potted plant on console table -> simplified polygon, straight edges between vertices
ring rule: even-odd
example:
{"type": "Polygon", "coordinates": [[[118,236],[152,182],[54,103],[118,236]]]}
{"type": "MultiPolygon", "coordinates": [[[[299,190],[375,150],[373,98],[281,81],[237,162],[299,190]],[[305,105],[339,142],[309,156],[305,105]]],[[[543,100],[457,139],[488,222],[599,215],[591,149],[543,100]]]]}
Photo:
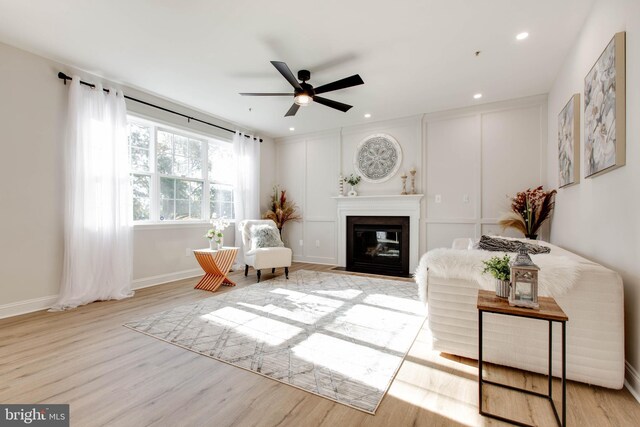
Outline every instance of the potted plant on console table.
{"type": "Polygon", "coordinates": [[[483,262],[485,267],[482,273],[490,273],[495,278],[496,296],[507,299],[509,297],[510,285],[510,259],[508,255],[504,255],[504,257],[495,256],[483,262]]]}

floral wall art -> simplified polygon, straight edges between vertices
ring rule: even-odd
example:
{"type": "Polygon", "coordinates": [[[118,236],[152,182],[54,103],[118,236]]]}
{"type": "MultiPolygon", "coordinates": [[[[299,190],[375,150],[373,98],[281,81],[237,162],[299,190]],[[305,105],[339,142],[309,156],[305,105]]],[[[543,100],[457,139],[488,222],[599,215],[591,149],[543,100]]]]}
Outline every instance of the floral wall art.
{"type": "Polygon", "coordinates": [[[558,116],[558,157],[559,187],[564,187],[579,182],[580,133],[580,94],[574,94],[558,116]]]}
{"type": "Polygon", "coordinates": [[[591,177],[621,166],[625,164],[625,130],[626,126],[625,95],[625,32],[620,32],[615,35],[584,79],[584,144],[584,164],[586,177],[591,177]]]}

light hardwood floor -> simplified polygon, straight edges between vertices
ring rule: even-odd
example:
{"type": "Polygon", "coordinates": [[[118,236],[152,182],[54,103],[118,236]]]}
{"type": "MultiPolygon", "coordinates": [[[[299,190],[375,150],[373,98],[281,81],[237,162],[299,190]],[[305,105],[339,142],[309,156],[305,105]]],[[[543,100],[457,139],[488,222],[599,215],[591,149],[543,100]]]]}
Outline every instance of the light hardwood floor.
{"type": "MultiPolygon", "coordinates": [[[[57,313],[41,312],[0,320],[0,403],[70,403],[72,426],[317,426],[453,426],[504,425],[478,415],[477,365],[473,361],[431,351],[429,331],[425,323],[375,416],[370,415],[275,381],[180,348],[123,327],[123,323],[135,318],[201,299],[212,297],[212,293],[193,289],[197,279],[190,279],[140,290],[129,300],[94,303],[68,312],[57,313]]],[[[570,382],[568,386],[568,426],[640,426],[640,405],[627,390],[617,391],[570,382]]],[[[534,397],[526,397],[490,386],[484,390],[486,409],[545,426],[554,426],[555,422],[547,403],[534,397]]],[[[489,378],[545,391],[545,377],[489,364],[486,374],[489,378]]],[[[255,274],[246,279],[241,271],[229,275],[240,287],[255,283],[255,274]]],[[[296,263],[291,269],[329,270],[327,266],[296,263]]],[[[233,292],[233,288],[221,288],[221,292],[233,292]]],[[[273,276],[264,273],[263,281],[273,276]]]]}

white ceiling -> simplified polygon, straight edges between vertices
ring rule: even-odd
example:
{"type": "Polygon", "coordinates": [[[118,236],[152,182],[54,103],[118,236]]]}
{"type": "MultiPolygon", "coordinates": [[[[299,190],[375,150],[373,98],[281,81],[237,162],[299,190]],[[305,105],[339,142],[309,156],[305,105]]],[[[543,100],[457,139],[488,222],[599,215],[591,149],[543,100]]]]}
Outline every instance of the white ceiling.
{"type": "Polygon", "coordinates": [[[290,126],[304,133],[360,123],[448,109],[548,92],[555,76],[594,0],[326,0],[319,2],[283,0],[93,0],[34,0],[30,1],[0,0],[0,40],[122,83],[153,92],[271,136],[288,135],[290,126]],[[284,92],[292,89],[268,61],[286,61],[295,74],[301,67],[311,70],[311,84],[318,86],[359,72],[366,84],[323,96],[355,106],[346,114],[317,104],[300,109],[296,117],[283,117],[292,102],[287,98],[241,98],[237,92],[284,92]],[[519,43],[514,36],[526,30],[531,36],[519,43]],[[485,94],[479,102],[471,97],[477,91],[485,94]],[[364,113],[372,113],[372,119],[364,119],[364,113]]]}

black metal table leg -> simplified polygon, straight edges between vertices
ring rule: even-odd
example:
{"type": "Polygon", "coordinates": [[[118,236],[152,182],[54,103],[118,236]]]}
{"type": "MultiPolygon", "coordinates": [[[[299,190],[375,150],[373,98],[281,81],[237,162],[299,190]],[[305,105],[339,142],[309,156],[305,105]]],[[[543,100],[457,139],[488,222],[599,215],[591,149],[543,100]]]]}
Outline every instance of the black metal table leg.
{"type": "Polygon", "coordinates": [[[566,425],[566,322],[562,322],[562,426],[565,427],[566,425]]]}
{"type": "Polygon", "coordinates": [[[483,414],[482,404],[483,400],[482,396],[483,388],[483,372],[482,374],[483,366],[483,357],[482,353],[483,341],[483,311],[479,309],[479,342],[478,353],[479,387],[479,410],[480,414],[483,414]]]}
{"type": "Polygon", "coordinates": [[[552,354],[553,332],[553,322],[548,320],[549,330],[549,343],[548,348],[549,352],[548,359],[548,391],[549,399],[553,400],[552,399],[552,381],[553,375],[552,364],[553,352],[552,354]]]}

